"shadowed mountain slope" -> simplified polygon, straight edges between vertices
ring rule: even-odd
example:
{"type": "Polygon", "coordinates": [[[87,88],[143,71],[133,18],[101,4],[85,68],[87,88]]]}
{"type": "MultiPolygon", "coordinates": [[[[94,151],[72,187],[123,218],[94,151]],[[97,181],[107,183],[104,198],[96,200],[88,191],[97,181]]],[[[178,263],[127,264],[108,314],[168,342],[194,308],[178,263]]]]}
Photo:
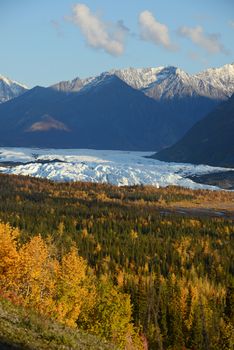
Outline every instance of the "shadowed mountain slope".
{"type": "Polygon", "coordinates": [[[163,150],[155,155],[154,157],[160,160],[178,162],[188,162],[198,164],[202,163],[217,166],[234,167],[234,94],[230,99],[220,105],[206,117],[193,126],[181,140],[171,147],[163,150]]]}

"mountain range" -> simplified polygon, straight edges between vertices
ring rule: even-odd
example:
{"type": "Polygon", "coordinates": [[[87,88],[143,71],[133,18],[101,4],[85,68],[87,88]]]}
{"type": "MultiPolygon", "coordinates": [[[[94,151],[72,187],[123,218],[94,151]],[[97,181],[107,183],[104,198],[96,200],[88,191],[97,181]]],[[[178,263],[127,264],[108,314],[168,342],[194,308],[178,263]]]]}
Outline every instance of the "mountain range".
{"type": "Polygon", "coordinates": [[[101,84],[105,77],[114,75],[118,77],[130,86],[145,93],[148,96],[157,100],[178,98],[192,96],[206,97],[213,99],[224,99],[231,96],[234,91],[234,63],[232,64],[228,64],[222,67],[218,68],[209,69],[195,75],[191,75],[176,67],[171,66],[167,67],[147,68],[138,69],[136,68],[131,68],[119,70],[112,70],[95,77],[91,77],[84,79],[76,78],[71,81],[64,81],[52,86],[52,88],[65,92],[77,92],[92,88],[94,85],[101,84]]]}
{"type": "Polygon", "coordinates": [[[142,150],[162,148],[168,133],[174,133],[167,128],[171,124],[159,103],[147,97],[141,92],[130,87],[116,76],[110,76],[105,78],[102,84],[87,90],[83,93],[67,93],[48,88],[36,87],[11,101],[0,105],[0,145],[5,146],[26,146],[68,148],[120,149],[142,150]],[[156,130],[160,130],[160,134],[155,137],[156,130]]]}
{"type": "MultiPolygon", "coordinates": [[[[220,68],[210,69],[195,75],[190,75],[176,67],[165,67],[137,69],[133,68],[118,70],[113,70],[103,73],[98,76],[85,79],[77,78],[71,81],[63,81],[46,88],[38,87],[28,90],[24,86],[19,84],[16,97],[0,105],[0,146],[6,146],[82,148],[137,150],[160,150],[177,142],[195,123],[203,118],[216,107],[219,103],[228,99],[234,91],[234,64],[229,64],[220,68]]],[[[2,97],[2,102],[11,99],[9,94],[2,97]]],[[[4,90],[0,88],[0,94],[4,96],[4,90]]],[[[8,85],[13,87],[15,83],[8,85]]]]}

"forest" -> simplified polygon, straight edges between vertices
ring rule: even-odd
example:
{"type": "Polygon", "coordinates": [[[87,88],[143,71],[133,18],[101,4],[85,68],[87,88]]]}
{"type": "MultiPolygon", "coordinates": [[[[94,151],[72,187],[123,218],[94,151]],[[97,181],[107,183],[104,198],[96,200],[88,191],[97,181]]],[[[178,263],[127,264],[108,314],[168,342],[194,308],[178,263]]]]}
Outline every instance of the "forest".
{"type": "Polygon", "coordinates": [[[128,187],[117,187],[109,185],[85,183],[58,183],[27,177],[0,175],[0,295],[11,302],[33,310],[64,325],[80,329],[112,342],[120,349],[193,350],[232,350],[234,342],[234,248],[233,244],[234,232],[233,218],[234,206],[234,192],[199,190],[195,191],[177,187],[159,188],[138,186],[128,187]]]}

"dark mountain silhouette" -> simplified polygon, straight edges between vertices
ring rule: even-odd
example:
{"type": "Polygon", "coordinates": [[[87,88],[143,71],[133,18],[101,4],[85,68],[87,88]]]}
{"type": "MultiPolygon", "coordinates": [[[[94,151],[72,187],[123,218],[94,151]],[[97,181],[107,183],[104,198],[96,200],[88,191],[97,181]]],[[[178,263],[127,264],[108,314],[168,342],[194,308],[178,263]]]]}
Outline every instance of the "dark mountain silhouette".
{"type": "Polygon", "coordinates": [[[136,90],[114,75],[103,76],[101,81],[87,86],[78,92],[69,92],[51,88],[36,87],[20,96],[12,100],[0,105],[0,146],[31,147],[78,148],[135,150],[149,151],[159,150],[176,142],[205,112],[213,107],[217,101],[199,96],[178,98],[173,101],[164,102],[158,101],[145,95],[142,91],[136,90]],[[193,113],[189,112],[192,108],[193,113]]]}
{"type": "Polygon", "coordinates": [[[115,76],[109,76],[100,84],[78,93],[68,93],[49,88],[36,87],[17,98],[0,105],[0,146],[6,146],[82,148],[141,150],[155,150],[166,146],[177,140],[181,133],[181,129],[167,107],[146,96],[140,91],[134,89],[115,76]]]}
{"type": "Polygon", "coordinates": [[[212,112],[203,119],[194,125],[181,140],[174,145],[157,153],[154,157],[160,160],[178,162],[188,162],[198,164],[207,164],[217,166],[234,167],[234,94],[228,101],[221,104],[212,112]]]}

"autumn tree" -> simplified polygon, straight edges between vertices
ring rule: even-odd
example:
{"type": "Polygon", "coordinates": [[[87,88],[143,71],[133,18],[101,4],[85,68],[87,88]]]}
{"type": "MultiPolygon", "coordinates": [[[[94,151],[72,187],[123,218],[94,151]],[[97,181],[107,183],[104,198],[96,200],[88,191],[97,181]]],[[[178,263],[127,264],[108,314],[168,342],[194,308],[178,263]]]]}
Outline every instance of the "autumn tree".
{"type": "Polygon", "coordinates": [[[53,300],[55,296],[57,285],[57,276],[59,272],[59,264],[57,260],[51,256],[48,246],[41,236],[34,237],[27,243],[22,246],[19,251],[19,260],[18,271],[16,272],[17,288],[17,293],[21,298],[24,305],[36,308],[39,311],[49,313],[53,311],[53,300]]]}
{"type": "Polygon", "coordinates": [[[141,349],[142,345],[141,341],[137,333],[134,329],[132,322],[132,315],[131,304],[129,295],[120,292],[118,288],[106,282],[98,283],[96,302],[85,325],[79,324],[83,328],[92,333],[100,336],[117,344],[122,349],[141,349]]]}
{"type": "Polygon", "coordinates": [[[8,224],[4,224],[0,221],[0,290],[10,292],[14,292],[15,287],[15,274],[17,270],[19,259],[19,255],[17,249],[17,239],[19,235],[18,229],[14,229],[8,224]]]}
{"type": "Polygon", "coordinates": [[[86,303],[90,303],[94,299],[95,295],[95,290],[90,289],[87,273],[87,264],[85,260],[81,257],[78,254],[77,248],[73,247],[70,252],[63,257],[60,266],[57,284],[56,309],[57,316],[56,317],[59,321],[75,328],[77,319],[78,319],[82,309],[82,306],[86,303]]]}

